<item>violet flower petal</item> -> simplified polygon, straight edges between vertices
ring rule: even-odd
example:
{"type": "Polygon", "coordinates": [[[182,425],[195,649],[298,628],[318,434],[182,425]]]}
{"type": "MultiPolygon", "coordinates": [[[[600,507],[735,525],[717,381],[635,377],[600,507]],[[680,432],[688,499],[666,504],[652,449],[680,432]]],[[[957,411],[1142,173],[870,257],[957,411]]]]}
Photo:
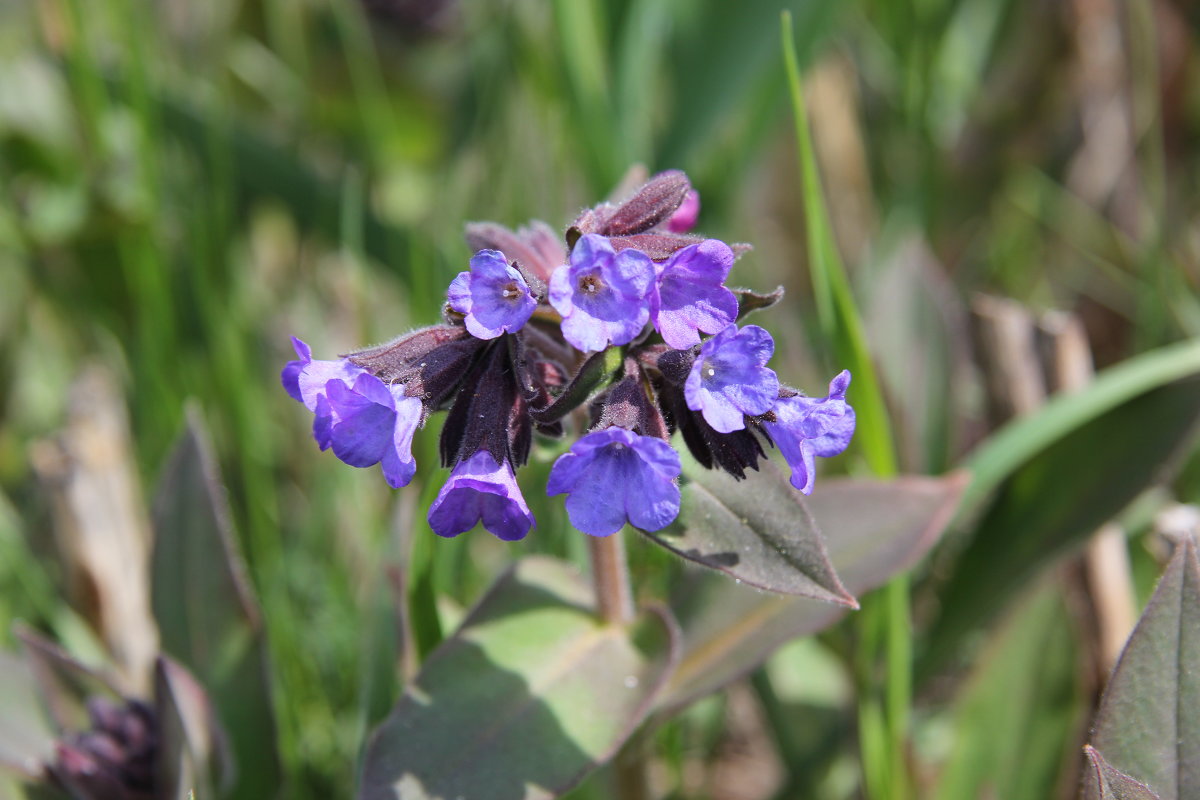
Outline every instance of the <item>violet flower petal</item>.
{"type": "Polygon", "coordinates": [[[573,526],[589,535],[606,536],[615,533],[627,522],[646,531],[660,530],[676,518],[680,505],[680,490],[674,479],[679,475],[681,466],[678,454],[664,440],[639,435],[618,426],[588,433],[554,463],[548,480],[547,493],[551,495],[567,493],[566,507],[573,526]]]}
{"type": "Polygon", "coordinates": [[[481,450],[455,467],[450,477],[429,509],[428,520],[433,531],[442,537],[453,537],[471,529],[480,521],[489,532],[506,541],[515,541],[523,538],[534,524],[534,519],[518,487],[511,465],[506,462],[499,465],[488,450],[481,450]]]}
{"type": "Polygon", "coordinates": [[[576,348],[585,352],[601,351],[610,344],[626,344],[639,334],[649,319],[649,295],[655,279],[655,266],[648,256],[636,250],[626,250],[616,253],[607,239],[599,235],[589,234],[580,238],[572,252],[570,263],[559,267],[550,278],[549,301],[563,318],[562,329],[564,337],[576,348]]]}
{"type": "Polygon", "coordinates": [[[738,309],[737,297],[723,285],[734,262],[734,254],[730,247],[719,240],[709,239],[677,251],[662,266],[651,294],[651,318],[666,343],[676,349],[686,349],[700,342],[699,332],[717,334],[736,320],[738,309]]]}
{"type": "Polygon", "coordinates": [[[799,396],[779,399],[773,409],[777,422],[763,423],[792,471],[791,484],[804,493],[811,494],[815,475],[815,457],[829,457],[840,454],[847,448],[854,432],[856,419],[854,410],[844,399],[850,380],[850,372],[844,370],[830,382],[828,395],[824,398],[812,398],[799,396]]]}

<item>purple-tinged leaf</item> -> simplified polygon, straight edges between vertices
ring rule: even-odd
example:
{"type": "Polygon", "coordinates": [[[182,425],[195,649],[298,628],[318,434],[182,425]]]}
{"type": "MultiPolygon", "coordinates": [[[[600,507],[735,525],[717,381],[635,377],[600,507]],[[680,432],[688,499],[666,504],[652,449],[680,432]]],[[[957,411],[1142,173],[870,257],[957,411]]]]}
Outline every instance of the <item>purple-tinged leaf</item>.
{"type": "Polygon", "coordinates": [[[1100,703],[1090,743],[1118,770],[1143,782],[1163,800],[1183,800],[1200,796],[1200,604],[1200,568],[1193,539],[1182,539],[1117,663],[1100,703]]]}
{"type": "Polygon", "coordinates": [[[1095,748],[1085,744],[1084,751],[1089,763],[1085,769],[1083,800],[1160,800],[1162,799],[1145,785],[1123,773],[1110,765],[1095,748]]]}
{"type": "Polygon", "coordinates": [[[375,732],[367,749],[358,797],[362,800],[423,800],[435,798],[553,798],[572,787],[587,773],[611,757],[649,711],[677,660],[679,635],[675,623],[664,611],[645,613],[629,627],[601,623],[593,613],[590,587],[573,568],[552,559],[534,556],[520,561],[486,593],[458,630],[432,653],[390,716],[375,732]]]}
{"type": "Polygon", "coordinates": [[[249,767],[240,770],[233,798],[271,797],[280,779],[274,720],[260,615],[237,546],[230,513],[203,422],[193,408],[188,415],[187,427],[162,473],[152,509],[156,539],[152,561],[153,575],[152,599],[164,651],[187,667],[207,690],[231,738],[232,748],[249,767]]]}
{"type": "Polygon", "coordinates": [[[739,481],[722,471],[703,469],[688,458],[684,470],[688,480],[682,488],[682,508],[676,525],[645,536],[690,561],[724,572],[747,585],[770,591],[807,597],[856,609],[858,603],[844,588],[828,558],[824,541],[803,495],[793,489],[775,464],[767,462],[751,480],[739,481]]]}
{"type": "Polygon", "coordinates": [[[55,736],[49,725],[39,699],[38,685],[29,663],[15,654],[0,652],[0,772],[10,769],[26,779],[38,779],[42,774],[43,764],[53,758],[55,736]]]}
{"type": "MultiPolygon", "coordinates": [[[[968,479],[961,473],[942,477],[903,477],[888,482],[836,478],[825,480],[805,502],[824,535],[829,556],[848,590],[857,594],[871,590],[918,561],[936,543],[957,508],[968,479]]],[[[791,639],[817,632],[835,622],[846,610],[801,598],[765,594],[711,573],[694,572],[672,604],[685,634],[683,656],[658,707],[669,712],[719,688],[759,666],[777,648],[791,639]]],[[[775,480],[787,482],[780,474],[775,480]]]]}

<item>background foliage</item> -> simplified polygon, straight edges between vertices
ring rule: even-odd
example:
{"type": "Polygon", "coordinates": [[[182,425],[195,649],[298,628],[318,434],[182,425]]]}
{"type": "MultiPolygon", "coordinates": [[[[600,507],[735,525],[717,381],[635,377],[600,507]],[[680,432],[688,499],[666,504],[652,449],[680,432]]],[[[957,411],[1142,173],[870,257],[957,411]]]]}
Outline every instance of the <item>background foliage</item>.
{"type": "MultiPolygon", "coordinates": [[[[486,218],[514,226],[536,216],[558,227],[618,184],[630,164],[687,170],[703,197],[700,231],[756,247],[734,270],[737,284],[789,292],[764,320],[776,336],[780,373],[815,394],[847,357],[809,273],[832,253],[849,275],[839,308],[859,313],[884,393],[893,441],[870,437],[832,469],[880,472],[878,447],[894,448],[904,471],[938,474],[965,462],[977,475],[958,526],[929,564],[826,634],[785,646],[746,685],[693,706],[660,729],[649,744],[655,781],[676,797],[998,796],[1039,798],[1073,793],[1098,686],[1086,665],[1095,646],[1060,556],[1122,510],[1139,600],[1144,603],[1167,556],[1148,521],[1168,500],[1197,501],[1200,465],[1188,435],[1199,407],[1195,382],[1171,383],[1200,372],[1194,345],[1167,346],[1200,335],[1198,14],[1177,0],[1053,3],[1011,0],[775,0],[572,0],[483,3],[399,0],[361,5],[335,0],[102,0],[27,0],[0,7],[0,646],[12,649],[14,619],[48,632],[78,655],[96,654],[85,603],[67,604],[39,451],[66,419],[73,382],[93,363],[115,372],[131,419],[135,475],[155,487],[192,400],[206,419],[230,504],[229,532],[244,555],[261,614],[284,797],[349,797],[365,736],[397,699],[394,577],[413,598],[419,654],[427,653],[512,558],[535,551],[583,562],[582,537],[568,528],[562,506],[527,490],[539,526],[527,542],[507,546],[482,533],[436,542],[422,513],[439,484],[434,436],[418,437],[419,479],[400,492],[315,452],[304,413],[277,385],[292,333],[303,333],[320,353],[343,352],[434,321],[450,279],[467,261],[462,222],[486,218]],[[1140,357],[1073,405],[1059,405],[990,439],[989,394],[966,343],[968,306],[981,290],[1080,314],[1100,368],[1140,357]],[[781,5],[790,10],[832,235],[822,239],[812,215],[816,184],[802,184],[779,37],[781,5]],[[897,630],[911,598],[916,633],[897,630]],[[1147,495],[1169,461],[1173,483],[1147,495]]],[[[635,589],[644,598],[664,597],[685,570],[667,554],[631,539],[635,589]]],[[[543,485],[554,450],[536,451],[526,486],[543,485]]],[[[580,796],[603,796],[605,774],[579,788],[580,796]]]]}

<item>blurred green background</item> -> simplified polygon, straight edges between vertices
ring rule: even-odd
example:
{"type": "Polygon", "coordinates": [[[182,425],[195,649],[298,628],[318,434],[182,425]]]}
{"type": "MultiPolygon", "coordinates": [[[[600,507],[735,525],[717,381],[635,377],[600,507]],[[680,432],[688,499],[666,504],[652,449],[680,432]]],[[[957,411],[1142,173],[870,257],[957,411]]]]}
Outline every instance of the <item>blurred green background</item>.
{"type": "MultiPolygon", "coordinates": [[[[114,370],[128,403],[138,472],[149,492],[194,398],[211,429],[250,578],[263,606],[287,797],[348,796],[363,735],[394,697],[388,581],[380,565],[405,563],[409,535],[449,622],[511,557],[536,550],[581,559],[583,546],[558,504],[538,495],[556,445],[538,451],[521,479],[539,522],[528,541],[509,547],[481,533],[434,542],[422,513],[439,484],[434,429],[418,437],[418,481],[392,493],[374,470],[351,470],[312,446],[308,415],[281,390],[277,376],[298,334],[323,358],[436,321],[446,286],[470,256],[460,234],[464,221],[490,219],[512,227],[538,217],[559,228],[617,186],[632,164],[686,170],[702,196],[701,232],[756,246],[734,269],[732,282],[764,290],[784,284],[788,299],[759,320],[775,334],[783,379],[816,394],[837,368],[811,317],[800,188],[779,39],[781,8],[792,11],[815,140],[838,244],[849,269],[891,407],[904,469],[937,473],[953,465],[986,430],[985,402],[964,344],[966,306],[977,291],[1080,313],[1100,366],[1200,332],[1200,57],[1200,9],[1184,0],[843,0],[583,0],[480,2],[441,0],[10,0],[0,5],[0,641],[9,647],[11,620],[23,619],[68,640],[82,635],[62,601],[48,503],[31,464],[30,449],[64,425],[68,388],[88,363],[114,370]]],[[[700,707],[658,737],[678,796],[728,797],[710,773],[697,786],[689,763],[731,746],[721,710],[700,707]]],[[[660,596],[678,565],[663,554],[632,545],[638,594],[660,596]]],[[[823,797],[855,796],[854,773],[810,741],[804,757],[819,760],[823,797]]],[[[918,745],[943,756],[949,713],[940,697],[919,718],[918,745]]],[[[829,725],[844,745],[844,718],[813,713],[814,726],[829,725]]],[[[788,655],[822,675],[820,653],[788,655]]],[[[815,709],[840,703],[836,678],[815,709]]]]}

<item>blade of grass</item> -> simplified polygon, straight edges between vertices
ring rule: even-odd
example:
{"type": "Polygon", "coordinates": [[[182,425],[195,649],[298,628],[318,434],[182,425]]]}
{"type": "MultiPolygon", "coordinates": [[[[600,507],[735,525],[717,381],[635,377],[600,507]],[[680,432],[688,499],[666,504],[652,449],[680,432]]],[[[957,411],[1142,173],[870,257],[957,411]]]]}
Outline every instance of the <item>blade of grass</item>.
{"type": "MultiPolygon", "coordinates": [[[[865,330],[836,245],[823,192],[807,116],[790,12],[782,13],[782,44],[796,131],[809,260],[820,329],[832,346],[837,363],[848,365],[856,381],[854,404],[858,415],[857,444],[872,472],[883,478],[897,474],[895,446],[879,381],[867,347],[865,330]]],[[[883,589],[882,605],[865,604],[861,623],[864,633],[861,660],[860,722],[863,771],[869,797],[901,799],[910,796],[905,747],[911,705],[912,653],[908,578],[901,575],[883,589]],[[877,661],[880,639],[887,670],[881,706],[871,684],[871,666],[877,661]],[[877,630],[875,619],[882,618],[882,636],[871,635],[877,630]]]]}

